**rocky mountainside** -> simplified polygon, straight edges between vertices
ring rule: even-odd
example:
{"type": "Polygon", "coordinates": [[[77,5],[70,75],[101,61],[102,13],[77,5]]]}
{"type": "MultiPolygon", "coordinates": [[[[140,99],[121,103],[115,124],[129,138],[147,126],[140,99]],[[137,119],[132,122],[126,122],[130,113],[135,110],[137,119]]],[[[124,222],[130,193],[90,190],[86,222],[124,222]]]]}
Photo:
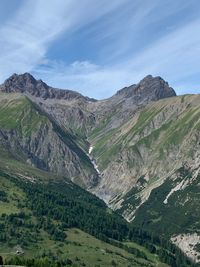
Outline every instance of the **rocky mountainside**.
{"type": "Polygon", "coordinates": [[[28,73],[21,75],[13,75],[0,86],[0,130],[0,143],[2,150],[7,151],[17,160],[30,163],[39,168],[66,176],[104,200],[111,208],[116,210],[132,223],[165,235],[179,245],[180,238],[191,240],[190,246],[181,247],[189,256],[198,261],[198,244],[200,240],[198,223],[200,216],[197,203],[199,199],[198,193],[200,162],[199,146],[200,134],[200,95],[193,95],[177,96],[174,90],[160,77],[147,76],[137,84],[121,89],[113,96],[107,99],[97,101],[68,90],[61,90],[50,87],[40,80],[36,80],[28,73]],[[193,224],[189,223],[192,215],[193,224]],[[192,207],[193,215],[189,211],[192,207]],[[168,231],[163,230],[166,225],[168,231]]]}
{"type": "Polygon", "coordinates": [[[98,175],[90,161],[89,157],[84,152],[76,143],[76,138],[63,129],[49,116],[25,96],[18,94],[9,94],[1,93],[0,96],[0,157],[4,151],[12,158],[24,162],[41,169],[59,174],[71,179],[84,187],[87,187],[96,184],[98,179],[98,175]]]}

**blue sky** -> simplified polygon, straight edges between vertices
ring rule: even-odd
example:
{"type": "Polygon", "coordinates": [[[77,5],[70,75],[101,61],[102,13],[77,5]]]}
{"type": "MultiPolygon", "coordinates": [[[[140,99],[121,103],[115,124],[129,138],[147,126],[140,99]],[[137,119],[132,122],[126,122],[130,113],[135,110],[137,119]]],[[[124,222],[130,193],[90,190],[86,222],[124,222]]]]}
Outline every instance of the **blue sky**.
{"type": "Polygon", "coordinates": [[[37,78],[41,78],[50,85],[56,87],[70,89],[78,91],[85,95],[99,99],[109,97],[120,88],[137,82],[145,76],[150,74],[163,77],[175,89],[178,94],[191,93],[200,93],[200,0],[93,0],[0,0],[0,83],[13,73],[31,72],[37,78]]]}

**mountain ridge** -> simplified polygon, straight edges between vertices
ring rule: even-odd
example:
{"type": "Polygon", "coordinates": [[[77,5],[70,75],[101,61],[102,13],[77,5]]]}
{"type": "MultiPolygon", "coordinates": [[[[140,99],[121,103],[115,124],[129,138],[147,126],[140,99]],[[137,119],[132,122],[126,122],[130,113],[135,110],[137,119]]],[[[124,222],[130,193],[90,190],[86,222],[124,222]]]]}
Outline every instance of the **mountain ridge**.
{"type": "MultiPolygon", "coordinates": [[[[0,91],[7,93],[15,92],[24,93],[29,93],[34,96],[44,98],[44,99],[51,98],[63,99],[70,100],[74,98],[81,98],[90,101],[99,101],[92,98],[86,97],[75,91],[66,89],[60,89],[49,86],[44,82],[41,79],[37,80],[29,73],[19,74],[15,73],[6,79],[4,83],[0,85],[0,91]]],[[[147,75],[137,84],[132,85],[121,89],[117,91],[117,92],[114,96],[120,95],[125,93],[126,98],[131,96],[129,95],[140,95],[145,93],[141,92],[147,87],[151,90],[152,89],[156,91],[155,97],[157,97],[157,100],[166,97],[175,96],[176,94],[173,88],[169,87],[168,83],[161,78],[160,76],[154,77],[151,75],[147,75]],[[159,89],[159,83],[162,85],[159,89]],[[155,90],[154,87],[158,87],[155,90]],[[161,91],[160,93],[158,89],[161,91]],[[150,84],[150,86],[147,85],[150,84]]],[[[148,90],[144,91],[147,95],[148,90]]]]}

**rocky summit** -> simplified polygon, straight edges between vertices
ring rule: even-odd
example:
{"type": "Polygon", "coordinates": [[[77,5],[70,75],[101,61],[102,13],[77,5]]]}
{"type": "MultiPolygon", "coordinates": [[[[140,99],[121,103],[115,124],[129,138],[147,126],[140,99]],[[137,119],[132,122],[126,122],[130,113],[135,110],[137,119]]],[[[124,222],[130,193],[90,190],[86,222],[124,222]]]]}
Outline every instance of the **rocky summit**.
{"type": "Polygon", "coordinates": [[[14,74],[5,81],[0,87],[0,91],[8,93],[16,92],[17,93],[26,93],[34,96],[43,98],[44,99],[64,99],[69,100],[74,99],[78,99],[80,98],[88,100],[94,100],[89,98],[85,98],[80,94],[74,91],[68,90],[64,90],[53,88],[49,86],[44,82],[41,80],[36,80],[32,75],[28,73],[25,73],[21,75],[14,74]]]}
{"type": "Polygon", "coordinates": [[[160,77],[147,76],[138,83],[122,89],[110,98],[101,100],[95,100],[70,90],[53,89],[41,80],[36,80],[31,74],[26,73],[21,75],[14,74],[0,86],[0,164],[2,168],[17,173],[21,173],[19,166],[27,166],[65,177],[104,200],[108,206],[120,214],[135,226],[158,233],[179,246],[189,257],[198,263],[200,256],[197,244],[200,244],[199,225],[200,218],[199,207],[200,199],[198,191],[200,180],[200,95],[189,95],[177,96],[174,90],[160,77]],[[185,246],[180,242],[181,238],[185,241],[185,246]]]}
{"type": "Polygon", "coordinates": [[[136,99],[139,98],[143,101],[146,99],[151,100],[157,100],[168,97],[176,96],[176,94],[173,88],[169,87],[168,83],[165,81],[160,77],[152,77],[152,75],[148,75],[137,84],[126,87],[118,91],[116,95],[120,95],[125,98],[135,97],[136,99]]]}

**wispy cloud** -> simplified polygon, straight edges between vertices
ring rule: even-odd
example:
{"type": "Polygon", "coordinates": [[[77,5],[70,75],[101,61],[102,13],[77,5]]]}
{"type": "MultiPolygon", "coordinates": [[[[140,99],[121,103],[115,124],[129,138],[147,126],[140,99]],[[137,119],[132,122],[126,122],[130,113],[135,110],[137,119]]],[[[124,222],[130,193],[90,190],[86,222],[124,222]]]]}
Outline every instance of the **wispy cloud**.
{"type": "Polygon", "coordinates": [[[13,72],[22,72],[31,70],[40,62],[44,59],[49,45],[64,31],[74,31],[79,28],[108,12],[118,6],[122,2],[117,0],[114,2],[109,4],[106,0],[98,1],[83,0],[78,2],[71,0],[53,0],[50,2],[47,0],[30,0],[22,2],[23,4],[18,9],[11,20],[0,27],[0,34],[1,38],[0,43],[0,49],[1,71],[0,78],[1,80],[13,72]]]}

